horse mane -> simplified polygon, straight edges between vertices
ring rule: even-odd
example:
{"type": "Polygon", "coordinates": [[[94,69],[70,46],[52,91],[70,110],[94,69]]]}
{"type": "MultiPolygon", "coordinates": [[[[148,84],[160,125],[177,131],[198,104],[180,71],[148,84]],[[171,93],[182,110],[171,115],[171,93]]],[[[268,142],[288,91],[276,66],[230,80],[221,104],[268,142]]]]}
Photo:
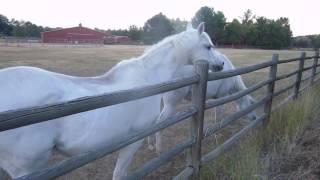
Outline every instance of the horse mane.
{"type": "Polygon", "coordinates": [[[154,54],[158,52],[159,50],[160,49],[164,47],[169,46],[167,45],[173,43],[179,38],[177,38],[181,33],[177,34],[175,34],[167,37],[155,44],[150,47],[145,50],[141,57],[143,59],[148,59],[144,57],[146,57],[154,54]]]}
{"type": "MultiPolygon", "coordinates": [[[[134,66],[144,66],[146,62],[150,61],[153,58],[149,58],[151,55],[151,57],[155,55],[160,52],[161,52],[161,49],[168,48],[173,45],[180,44],[184,44],[179,41],[183,38],[181,37],[186,37],[187,33],[185,32],[191,32],[189,31],[183,31],[183,32],[169,36],[148,48],[143,52],[143,54],[138,57],[125,60],[123,60],[118,63],[114,66],[107,72],[101,76],[99,77],[103,77],[112,80],[115,75],[118,72],[119,68],[123,68],[128,67],[132,68],[134,66]]],[[[175,51],[177,51],[176,48],[175,51]]]]}

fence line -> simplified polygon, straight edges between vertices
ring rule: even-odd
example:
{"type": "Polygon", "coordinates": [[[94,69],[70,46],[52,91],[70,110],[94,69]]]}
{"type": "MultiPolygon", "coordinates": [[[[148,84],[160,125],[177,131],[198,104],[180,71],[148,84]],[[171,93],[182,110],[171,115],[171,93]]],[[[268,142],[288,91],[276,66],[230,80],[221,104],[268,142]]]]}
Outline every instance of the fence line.
{"type": "Polygon", "coordinates": [[[317,72],[319,53],[318,49],[313,56],[306,57],[306,53],[302,52],[300,58],[295,58],[279,60],[279,54],[274,54],[271,61],[232,70],[221,72],[208,73],[208,62],[200,60],[196,65],[196,75],[187,78],[183,78],[159,84],[126,90],[95,96],[82,98],[60,103],[50,105],[3,112],[0,113],[0,132],[3,131],[54,119],[61,117],[109,106],[142,98],[159,94],[186,86],[192,85],[192,105],[188,107],[158,124],[152,126],[146,130],[141,130],[125,137],[114,141],[102,148],[97,150],[74,156],[66,160],[59,162],[48,168],[40,170],[17,179],[23,180],[30,179],[52,179],[58,177],[97,159],[109,154],[146,137],[154,133],[184,120],[189,117],[194,116],[190,124],[190,131],[189,138],[184,142],[161,154],[127,176],[127,179],[140,179],[183,151],[188,150],[187,161],[186,168],[173,179],[185,179],[192,175],[195,178],[199,178],[201,164],[214,159],[220,154],[233,146],[240,139],[252,129],[262,122],[267,123],[271,113],[292,99],[296,99],[299,93],[309,86],[314,84],[315,78],[320,72],[317,72]],[[208,100],[207,103],[205,98],[207,81],[217,80],[256,71],[270,66],[269,78],[244,90],[226,97],[215,100],[208,100]],[[260,100],[252,105],[225,118],[221,122],[216,124],[211,128],[207,128],[205,134],[203,130],[204,110],[215,107],[237,99],[256,91],[267,85],[267,94],[260,100]],[[264,113],[257,119],[252,122],[212,151],[205,155],[201,156],[201,143],[203,139],[211,135],[262,105],[264,105],[264,113]],[[277,65],[294,62],[299,61],[299,66],[297,70],[283,75],[277,76],[277,65]],[[275,92],[275,82],[292,76],[296,74],[296,80],[293,84],[275,92]],[[291,89],[294,88],[294,93],[288,97],[277,106],[273,108],[273,98],[291,89]],[[313,66],[304,67],[304,61],[313,59],[313,66]],[[306,78],[302,79],[303,72],[312,70],[311,75],[306,78]],[[310,80],[310,83],[301,89],[301,83],[310,80]]]}

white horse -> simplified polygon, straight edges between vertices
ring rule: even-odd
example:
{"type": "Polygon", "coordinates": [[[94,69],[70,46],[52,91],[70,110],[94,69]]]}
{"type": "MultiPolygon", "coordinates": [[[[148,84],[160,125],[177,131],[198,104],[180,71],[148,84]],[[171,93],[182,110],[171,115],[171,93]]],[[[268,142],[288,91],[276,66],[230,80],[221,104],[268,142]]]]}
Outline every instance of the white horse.
{"type": "MultiPolygon", "coordinates": [[[[193,64],[199,59],[210,60],[212,66],[223,66],[223,62],[219,60],[214,60],[216,56],[212,49],[213,45],[209,37],[204,31],[203,23],[196,29],[190,29],[167,38],[150,48],[140,57],[122,61],[105,74],[97,77],[75,77],[69,76],[31,67],[16,67],[0,70],[0,94],[1,98],[0,105],[0,112],[10,110],[66,101],[85,96],[89,96],[153,84],[170,80],[175,72],[184,65],[193,64]]],[[[75,155],[97,149],[110,142],[115,138],[122,137],[133,131],[146,128],[155,122],[156,118],[160,114],[161,95],[157,95],[138,100],[60,118],[54,120],[5,131],[0,133],[0,166],[14,179],[45,167],[53,149],[56,148],[61,152],[68,155],[75,155]]],[[[120,179],[125,177],[128,166],[143,140],[141,140],[120,150],[119,155],[113,175],[113,179],[120,179]]]]}
{"type": "MultiPolygon", "coordinates": [[[[240,75],[232,77],[213,81],[209,81],[207,84],[207,92],[206,97],[207,99],[218,98],[226,96],[246,89],[246,87],[240,75]]],[[[158,123],[166,119],[172,115],[179,104],[184,100],[190,100],[191,94],[191,86],[187,86],[173,91],[168,92],[163,95],[163,109],[158,117],[156,122],[158,123]]],[[[194,74],[194,67],[190,65],[186,65],[175,72],[174,75],[175,78],[189,77],[194,74]]],[[[237,107],[239,111],[246,108],[255,102],[255,101],[250,95],[246,95],[236,101],[237,107]]],[[[235,68],[229,59],[224,55],[216,51],[216,56],[219,60],[224,62],[223,71],[236,69],[235,68]]],[[[161,153],[162,149],[162,143],[161,132],[156,132],[156,142],[155,144],[157,153],[161,153]]],[[[256,111],[251,112],[247,114],[247,119],[253,120],[257,118],[256,111]]],[[[149,150],[153,149],[151,137],[148,137],[149,150]]],[[[215,70],[216,66],[212,67],[208,70],[215,70]]]]}

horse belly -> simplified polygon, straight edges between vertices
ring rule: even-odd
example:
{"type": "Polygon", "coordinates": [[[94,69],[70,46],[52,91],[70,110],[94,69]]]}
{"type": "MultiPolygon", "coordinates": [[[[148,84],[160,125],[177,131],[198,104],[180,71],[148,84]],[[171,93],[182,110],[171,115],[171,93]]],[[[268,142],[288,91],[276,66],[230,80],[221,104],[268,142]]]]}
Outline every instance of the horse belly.
{"type": "Polygon", "coordinates": [[[116,142],[124,138],[128,138],[130,134],[148,127],[155,122],[157,116],[160,112],[160,96],[149,97],[139,100],[133,101],[112,106],[91,111],[69,116],[61,120],[62,126],[60,137],[58,141],[58,149],[68,155],[73,155],[90,151],[104,147],[116,142]]]}

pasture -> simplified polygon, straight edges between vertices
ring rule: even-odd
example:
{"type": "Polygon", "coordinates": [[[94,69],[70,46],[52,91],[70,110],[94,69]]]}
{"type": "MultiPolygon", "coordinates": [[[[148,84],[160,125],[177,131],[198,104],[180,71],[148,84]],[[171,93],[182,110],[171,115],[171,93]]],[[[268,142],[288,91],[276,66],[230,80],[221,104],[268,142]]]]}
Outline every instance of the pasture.
{"type": "MultiPolygon", "coordinates": [[[[35,45],[33,46],[10,47],[4,46],[0,46],[0,68],[22,65],[34,66],[70,75],[85,76],[92,76],[101,74],[108,70],[120,60],[137,56],[143,52],[146,46],[108,46],[84,47],[57,45],[35,45]]],[[[220,49],[218,50],[227,55],[236,67],[240,67],[253,64],[256,64],[271,58],[272,53],[279,53],[281,59],[300,56],[300,51],[288,51],[250,50],[220,49]]],[[[88,165],[60,178],[61,179],[111,179],[112,173],[116,158],[116,153],[88,165]]],[[[176,174],[179,170],[183,169],[185,157],[182,155],[177,157],[170,163],[147,177],[149,179],[167,179],[176,174]]],[[[184,138],[187,133],[187,127],[186,123],[180,123],[168,129],[164,132],[164,139],[165,147],[169,147],[184,138]]],[[[205,141],[204,150],[211,149],[223,139],[234,132],[238,130],[240,126],[248,121],[243,120],[220,133],[216,136],[205,141]]],[[[145,144],[137,154],[131,168],[135,168],[156,155],[153,151],[148,150],[145,144]]],[[[268,75],[269,69],[263,69],[261,70],[244,76],[244,80],[247,86],[265,79],[268,75]]],[[[218,108],[217,113],[217,120],[235,110],[233,104],[227,104],[222,108],[218,108]]],[[[296,63],[281,65],[279,67],[280,74],[292,71],[296,69],[296,63]]],[[[211,110],[206,113],[206,121],[210,122],[214,121],[215,113],[211,110]]],[[[289,83],[290,79],[277,84],[276,88],[280,88],[289,83]]],[[[257,98],[265,92],[262,90],[253,94],[257,98]]],[[[51,162],[55,162],[63,157],[57,155],[51,162]]],[[[307,55],[312,55],[314,52],[308,52],[307,55]]]]}

